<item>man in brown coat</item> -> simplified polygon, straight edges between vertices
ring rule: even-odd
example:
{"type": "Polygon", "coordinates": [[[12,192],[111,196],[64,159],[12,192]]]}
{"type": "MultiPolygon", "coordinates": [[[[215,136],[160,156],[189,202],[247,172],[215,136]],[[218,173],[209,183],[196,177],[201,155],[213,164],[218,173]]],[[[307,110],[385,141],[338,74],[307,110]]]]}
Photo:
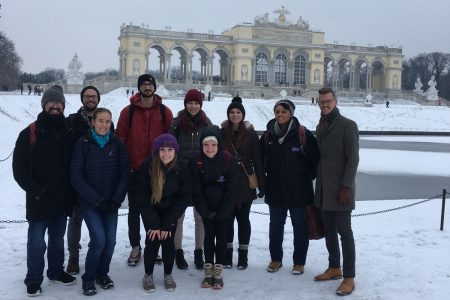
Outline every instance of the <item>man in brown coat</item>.
{"type": "Polygon", "coordinates": [[[321,110],[321,117],[316,129],[317,139],[321,155],[317,176],[314,205],[321,210],[325,228],[325,236],[326,246],[329,253],[329,267],[324,273],[315,277],[315,281],[321,281],[344,278],[336,292],[341,295],[350,295],[355,287],[354,281],[355,273],[355,247],[351,223],[351,213],[355,206],[355,180],[359,159],[359,132],[355,122],[342,116],[339,112],[335,92],[329,88],[321,88],[319,92],[319,99],[318,103],[321,110]],[[341,271],[338,233],[341,237],[343,260],[343,272],[341,271]]]}

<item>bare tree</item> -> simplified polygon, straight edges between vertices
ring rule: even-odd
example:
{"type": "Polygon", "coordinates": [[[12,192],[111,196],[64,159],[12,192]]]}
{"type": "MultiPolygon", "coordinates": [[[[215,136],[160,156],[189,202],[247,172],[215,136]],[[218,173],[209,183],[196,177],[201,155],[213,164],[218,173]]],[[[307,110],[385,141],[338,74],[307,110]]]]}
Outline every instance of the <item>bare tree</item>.
{"type": "Polygon", "coordinates": [[[21,57],[17,54],[14,43],[2,32],[0,32],[0,85],[3,89],[7,89],[10,87],[16,87],[18,83],[18,79],[20,74],[21,69],[22,61],[21,57]]]}

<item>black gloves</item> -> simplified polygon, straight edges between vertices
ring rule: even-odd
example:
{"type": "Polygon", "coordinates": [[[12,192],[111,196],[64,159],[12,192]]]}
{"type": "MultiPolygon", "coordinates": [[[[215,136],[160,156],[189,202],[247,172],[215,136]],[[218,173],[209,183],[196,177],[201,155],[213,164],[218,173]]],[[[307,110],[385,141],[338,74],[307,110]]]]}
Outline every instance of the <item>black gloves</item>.
{"type": "Polygon", "coordinates": [[[257,197],[259,198],[263,198],[265,195],[265,189],[263,187],[259,187],[258,190],[258,192],[257,197]]]}
{"type": "Polygon", "coordinates": [[[103,213],[108,213],[110,209],[110,201],[106,200],[108,199],[101,198],[101,199],[97,205],[98,210],[102,212],[103,213]]]}

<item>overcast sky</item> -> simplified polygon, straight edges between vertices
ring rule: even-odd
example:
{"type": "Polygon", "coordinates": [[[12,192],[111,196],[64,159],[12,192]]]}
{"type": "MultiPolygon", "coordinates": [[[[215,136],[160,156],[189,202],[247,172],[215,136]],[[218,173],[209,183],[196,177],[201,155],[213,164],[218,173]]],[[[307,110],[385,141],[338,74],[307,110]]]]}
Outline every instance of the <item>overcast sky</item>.
{"type": "Polygon", "coordinates": [[[244,0],[215,1],[199,0],[195,1],[105,0],[0,0],[2,7],[0,11],[0,29],[15,43],[17,51],[23,60],[22,71],[27,72],[38,72],[50,67],[66,69],[73,55],[77,53],[83,65],[81,72],[95,72],[110,68],[118,69],[119,61],[117,53],[119,42],[120,27],[122,23],[138,25],[147,24],[153,29],[164,29],[169,25],[173,31],[184,31],[188,28],[192,28],[194,32],[207,33],[212,29],[217,34],[241,22],[252,22],[255,16],[270,13],[270,19],[276,17],[272,12],[283,5],[291,14],[286,17],[294,23],[300,16],[309,23],[311,28],[325,32],[325,43],[337,41],[341,44],[355,43],[362,46],[373,45],[402,46],[404,56],[408,58],[423,52],[439,51],[450,53],[450,0],[421,1],[417,0],[291,0],[278,1],[244,0]]]}

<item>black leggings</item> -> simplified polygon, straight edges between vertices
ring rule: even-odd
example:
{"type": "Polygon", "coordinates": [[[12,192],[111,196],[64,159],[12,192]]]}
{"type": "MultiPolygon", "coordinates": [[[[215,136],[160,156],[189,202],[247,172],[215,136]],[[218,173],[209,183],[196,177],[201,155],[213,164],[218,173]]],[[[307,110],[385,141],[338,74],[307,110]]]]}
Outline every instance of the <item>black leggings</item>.
{"type": "Polygon", "coordinates": [[[252,201],[242,203],[240,208],[235,209],[233,218],[230,220],[228,228],[227,241],[228,244],[232,244],[234,237],[234,219],[236,219],[238,223],[238,241],[240,245],[249,245],[251,233],[251,225],[249,216],[252,203],[252,201]]]}
{"type": "Polygon", "coordinates": [[[215,264],[224,264],[225,260],[226,251],[227,243],[227,233],[229,220],[208,219],[202,218],[205,232],[204,244],[205,262],[214,264],[214,256],[215,258],[215,264]]]}
{"type": "Polygon", "coordinates": [[[173,269],[175,253],[174,236],[175,232],[171,232],[171,237],[165,240],[159,241],[161,240],[156,239],[152,241],[148,239],[147,235],[145,242],[144,258],[145,272],[147,274],[153,274],[154,266],[158,253],[160,245],[162,249],[162,258],[164,266],[164,274],[171,274],[173,269]]]}

